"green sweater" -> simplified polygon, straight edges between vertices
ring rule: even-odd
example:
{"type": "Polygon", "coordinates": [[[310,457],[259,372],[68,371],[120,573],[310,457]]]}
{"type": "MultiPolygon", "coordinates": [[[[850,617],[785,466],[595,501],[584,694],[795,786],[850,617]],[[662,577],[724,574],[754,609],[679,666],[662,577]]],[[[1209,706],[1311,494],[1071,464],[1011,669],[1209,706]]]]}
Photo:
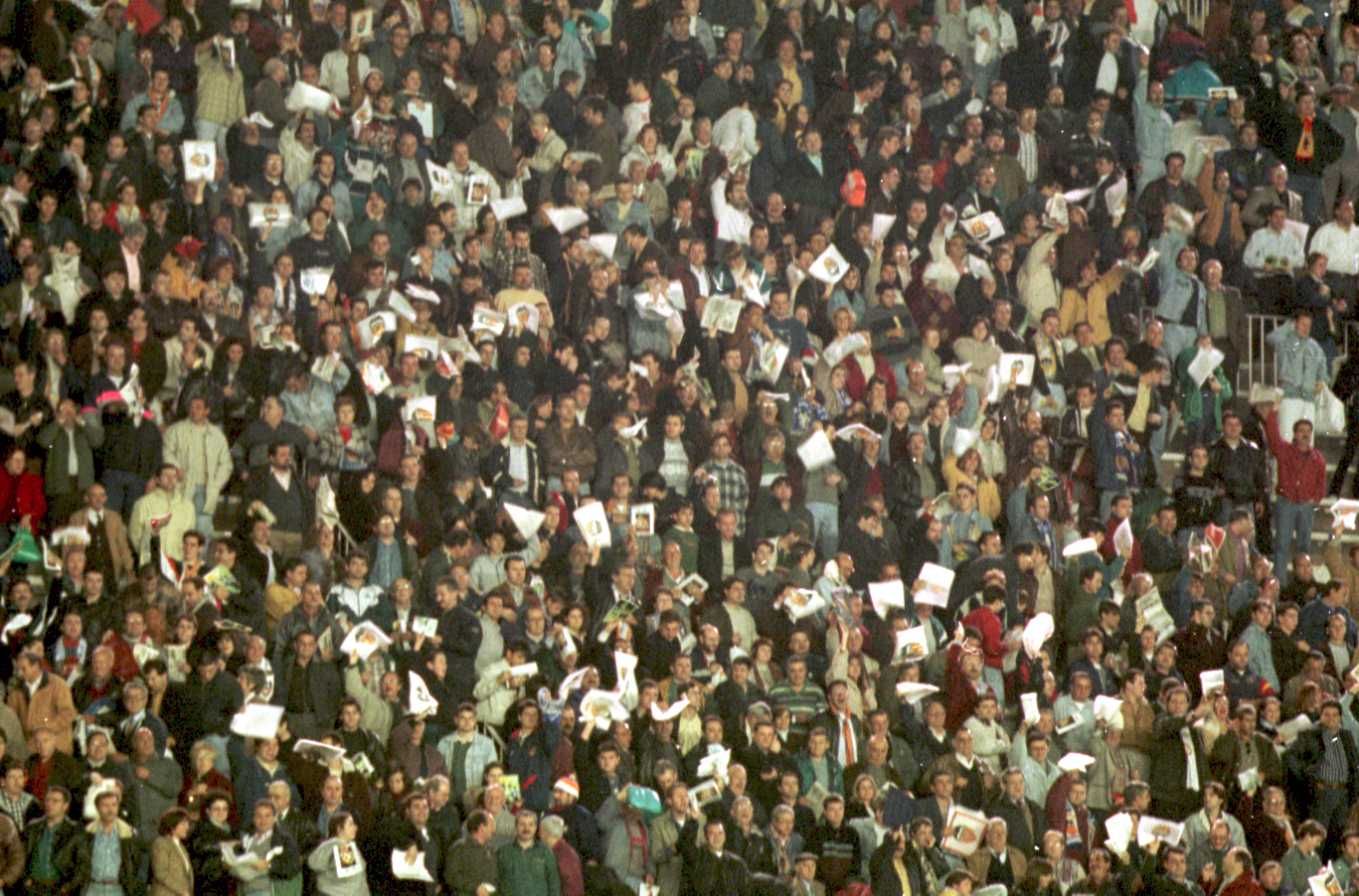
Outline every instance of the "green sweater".
{"type": "Polygon", "coordinates": [[[514,841],[503,846],[497,851],[498,891],[515,896],[560,896],[560,882],[557,863],[554,854],[540,842],[536,841],[527,850],[514,841]]]}

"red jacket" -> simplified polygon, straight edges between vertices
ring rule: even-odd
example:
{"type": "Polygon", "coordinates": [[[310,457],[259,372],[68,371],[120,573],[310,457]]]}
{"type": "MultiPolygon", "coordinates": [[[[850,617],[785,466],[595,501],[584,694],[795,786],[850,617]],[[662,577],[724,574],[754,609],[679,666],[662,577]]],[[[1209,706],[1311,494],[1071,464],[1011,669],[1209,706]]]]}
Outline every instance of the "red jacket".
{"type": "Polygon", "coordinates": [[[975,628],[982,636],[982,647],[985,666],[1001,669],[1005,650],[1001,619],[987,607],[983,606],[975,609],[966,615],[962,620],[964,627],[975,628]]]}
{"type": "MultiPolygon", "coordinates": [[[[854,401],[867,401],[867,380],[859,362],[851,355],[841,362],[846,370],[845,390],[854,401]]],[[[879,354],[873,352],[875,370],[873,375],[883,381],[886,387],[889,406],[895,399],[897,388],[896,376],[888,362],[879,354]]]]}
{"type": "Polygon", "coordinates": [[[1326,495],[1326,461],[1324,455],[1313,446],[1305,451],[1301,450],[1292,442],[1286,442],[1279,433],[1277,410],[1272,410],[1266,421],[1265,431],[1271,451],[1278,461],[1278,482],[1275,490],[1279,496],[1293,503],[1319,503],[1326,495]]]}
{"type": "Polygon", "coordinates": [[[551,848],[557,861],[560,880],[560,896],[584,896],[583,870],[580,858],[576,851],[563,837],[551,848]]]}
{"type": "Polygon", "coordinates": [[[43,479],[39,475],[25,472],[16,477],[9,474],[7,470],[0,468],[0,526],[16,525],[24,516],[31,517],[31,528],[34,533],[40,531],[47,509],[43,479]]]}
{"type": "Polygon", "coordinates": [[[1244,872],[1239,876],[1223,886],[1218,892],[1218,896],[1264,896],[1264,891],[1251,872],[1244,872]]]}

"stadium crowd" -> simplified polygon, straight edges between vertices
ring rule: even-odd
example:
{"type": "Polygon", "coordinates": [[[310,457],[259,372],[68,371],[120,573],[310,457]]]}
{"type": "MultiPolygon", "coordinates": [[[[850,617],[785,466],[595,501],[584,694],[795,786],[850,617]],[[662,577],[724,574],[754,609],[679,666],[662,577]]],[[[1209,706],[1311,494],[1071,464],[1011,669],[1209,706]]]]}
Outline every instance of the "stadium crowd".
{"type": "Polygon", "coordinates": [[[2,0],[0,36],[0,892],[38,896],[493,896],[1353,896],[1359,892],[1359,544],[1346,484],[1359,444],[1359,356],[1347,352],[1359,294],[1359,6],[1340,0],[787,0],[2,0]],[[1333,436],[1340,462],[1330,471],[1317,437],[1333,436]]]}

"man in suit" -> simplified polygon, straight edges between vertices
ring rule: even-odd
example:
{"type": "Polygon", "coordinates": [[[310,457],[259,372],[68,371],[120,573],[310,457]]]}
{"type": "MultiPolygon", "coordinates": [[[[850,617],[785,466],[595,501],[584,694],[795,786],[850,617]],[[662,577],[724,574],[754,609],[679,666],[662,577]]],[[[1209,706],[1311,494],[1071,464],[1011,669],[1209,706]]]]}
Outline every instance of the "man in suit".
{"type": "Polygon", "coordinates": [[[1007,826],[1007,837],[1011,847],[1028,856],[1035,854],[1041,845],[1041,838],[1045,828],[1045,819],[1042,808],[1025,796],[1025,780],[1023,771],[1016,767],[1006,770],[1002,782],[1002,791],[987,808],[988,816],[1003,820],[1007,826]]]}
{"type": "Polygon", "coordinates": [[[135,571],[130,544],[125,523],[120,514],[106,507],[107,491],[101,483],[93,483],[85,491],[85,505],[69,516],[68,525],[84,530],[90,539],[85,548],[87,567],[97,569],[104,573],[104,581],[121,586],[131,579],[135,571]]]}
{"type": "Polygon", "coordinates": [[[1239,775],[1250,768],[1255,768],[1258,775],[1257,784],[1250,789],[1251,796],[1259,788],[1268,785],[1279,785],[1284,782],[1283,767],[1276,750],[1263,748],[1271,745],[1268,737],[1259,733],[1256,728],[1257,711],[1252,704],[1242,701],[1234,710],[1232,727],[1215,741],[1209,759],[1211,775],[1226,787],[1228,796],[1226,805],[1235,806],[1245,792],[1241,786],[1239,775]],[[1251,762],[1251,750],[1255,761],[1251,762]]]}
{"type": "Polygon", "coordinates": [[[1008,824],[1001,818],[993,818],[986,824],[985,843],[966,860],[967,869],[976,880],[978,886],[1002,884],[1011,889],[1024,880],[1028,860],[1025,854],[1008,842],[1008,824]]]}
{"type": "Polygon", "coordinates": [[[516,414],[510,418],[508,436],[492,449],[483,467],[483,478],[489,479],[501,500],[526,500],[534,506],[541,506],[546,489],[546,473],[537,446],[528,439],[528,418],[521,414],[516,414]]]}
{"type": "Polygon", "coordinates": [[[719,583],[735,575],[737,571],[751,566],[752,553],[748,543],[737,538],[738,522],[736,513],[731,510],[722,510],[717,514],[715,537],[704,538],[700,542],[698,562],[699,575],[710,583],[719,583]]]}
{"type": "Polygon", "coordinates": [[[277,668],[273,704],[285,707],[289,728],[298,738],[319,739],[322,733],[333,729],[344,690],[335,664],[318,656],[317,639],[312,631],[304,629],[295,634],[291,659],[285,668],[277,668]]]}
{"type": "Polygon", "coordinates": [[[1359,754],[1352,734],[1342,728],[1342,707],[1336,700],[1327,700],[1321,707],[1319,726],[1300,735],[1284,756],[1284,765],[1298,806],[1307,807],[1309,818],[1322,824],[1328,830],[1328,844],[1323,854],[1334,855],[1344,829],[1349,806],[1359,798],[1359,754]]]}
{"type": "Polygon", "coordinates": [[[45,490],[48,501],[49,517],[54,526],[69,518],[80,504],[82,494],[93,485],[95,477],[94,450],[102,444],[103,434],[98,414],[81,415],[75,401],[67,398],[58,405],[55,419],[44,427],[38,434],[37,442],[47,451],[47,463],[45,469],[45,490]],[[76,459],[75,469],[70,466],[70,458],[76,459]]]}
{"type": "Polygon", "coordinates": [[[685,854],[685,865],[689,869],[692,896],[725,896],[729,894],[750,892],[751,875],[744,861],[725,849],[726,837],[724,822],[717,818],[710,818],[704,824],[703,846],[697,846],[690,840],[681,840],[681,848],[685,854]]]}
{"type": "Polygon", "coordinates": [[[299,808],[292,805],[292,789],[286,781],[274,781],[268,787],[268,796],[276,811],[276,826],[292,838],[305,853],[309,853],[323,839],[313,820],[299,808]]]}

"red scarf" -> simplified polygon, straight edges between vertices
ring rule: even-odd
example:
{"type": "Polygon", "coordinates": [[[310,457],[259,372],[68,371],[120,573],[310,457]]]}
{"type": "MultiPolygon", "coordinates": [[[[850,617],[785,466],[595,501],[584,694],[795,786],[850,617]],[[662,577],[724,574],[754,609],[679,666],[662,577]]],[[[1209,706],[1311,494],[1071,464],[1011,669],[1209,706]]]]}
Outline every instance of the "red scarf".
{"type": "Polygon", "coordinates": [[[1302,118],[1302,130],[1295,154],[1296,159],[1303,161],[1310,161],[1314,158],[1313,118],[1302,118]]]}

